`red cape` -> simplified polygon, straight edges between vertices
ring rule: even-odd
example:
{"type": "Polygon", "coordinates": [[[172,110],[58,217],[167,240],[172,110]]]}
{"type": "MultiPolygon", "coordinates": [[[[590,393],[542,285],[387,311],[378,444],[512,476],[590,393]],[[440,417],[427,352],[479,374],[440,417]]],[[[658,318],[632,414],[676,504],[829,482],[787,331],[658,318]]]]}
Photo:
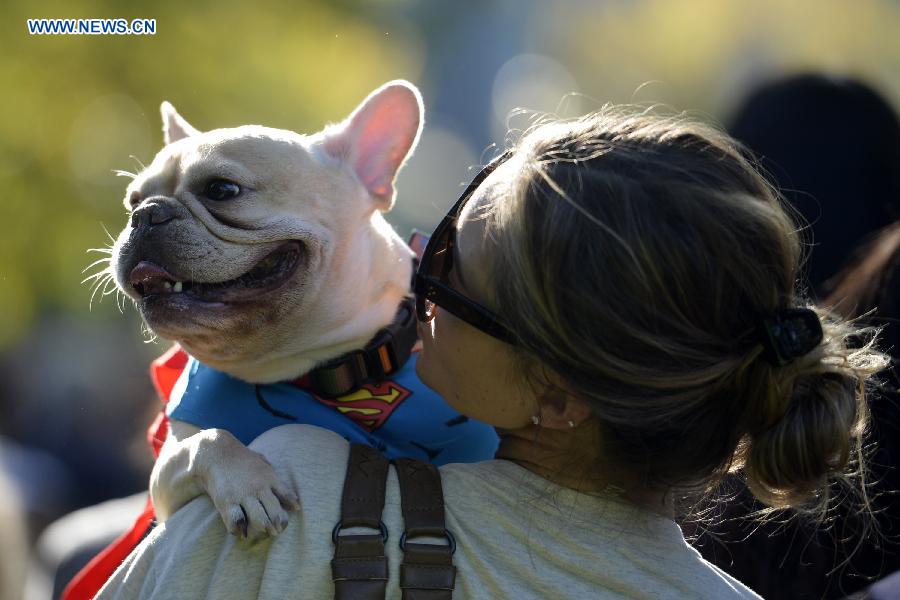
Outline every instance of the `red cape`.
{"type": "MultiPolygon", "coordinates": [[[[118,567],[152,528],[155,517],[155,512],[149,497],[144,510],[137,518],[130,529],[110,544],[77,573],[61,594],[61,600],[92,600],[118,567]]],[[[177,344],[151,363],[150,375],[157,392],[164,405],[168,402],[172,389],[188,361],[189,357],[177,344]]],[[[163,408],[147,431],[147,439],[155,456],[158,456],[168,431],[168,419],[163,408]]]]}

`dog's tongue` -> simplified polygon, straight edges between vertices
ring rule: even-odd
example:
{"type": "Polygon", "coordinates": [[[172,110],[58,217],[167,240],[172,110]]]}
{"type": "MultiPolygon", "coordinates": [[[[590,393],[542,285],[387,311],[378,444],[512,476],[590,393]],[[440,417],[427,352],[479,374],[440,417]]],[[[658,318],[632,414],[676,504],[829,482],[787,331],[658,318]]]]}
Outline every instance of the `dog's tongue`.
{"type": "Polygon", "coordinates": [[[178,279],[160,266],[154,263],[147,261],[141,261],[133,268],[129,275],[129,282],[132,284],[138,284],[153,280],[168,280],[174,282],[178,279]]]}

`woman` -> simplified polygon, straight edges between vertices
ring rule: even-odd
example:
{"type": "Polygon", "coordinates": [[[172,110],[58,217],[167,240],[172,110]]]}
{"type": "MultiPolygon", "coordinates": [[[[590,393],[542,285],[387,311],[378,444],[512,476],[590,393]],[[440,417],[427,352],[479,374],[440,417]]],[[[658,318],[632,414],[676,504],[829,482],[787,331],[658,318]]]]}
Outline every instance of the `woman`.
{"type": "MultiPolygon", "coordinates": [[[[861,349],[847,349],[850,327],[804,305],[796,293],[800,247],[792,223],[771,190],[725,135],[695,123],[609,109],[577,120],[538,125],[476,179],[432,237],[417,277],[422,353],[417,364],[420,376],[460,412],[496,426],[502,438],[496,461],[442,467],[447,525],[458,542],[456,598],[747,598],[756,594],[702,559],[686,542],[674,521],[675,503],[685,492],[710,489],[727,472],[740,468],[757,497],[775,507],[799,504],[819,493],[830,476],[842,476],[866,422],[864,382],[886,362],[869,342],[861,349]]],[[[154,532],[122,566],[99,598],[327,598],[333,593],[329,569],[348,448],[335,433],[293,425],[264,434],[253,444],[297,490],[303,506],[280,537],[253,546],[227,535],[207,498],[193,501],[154,532]]],[[[390,475],[384,521],[394,541],[402,528],[396,478],[390,475]]],[[[389,597],[398,597],[398,545],[388,541],[389,597]]]]}

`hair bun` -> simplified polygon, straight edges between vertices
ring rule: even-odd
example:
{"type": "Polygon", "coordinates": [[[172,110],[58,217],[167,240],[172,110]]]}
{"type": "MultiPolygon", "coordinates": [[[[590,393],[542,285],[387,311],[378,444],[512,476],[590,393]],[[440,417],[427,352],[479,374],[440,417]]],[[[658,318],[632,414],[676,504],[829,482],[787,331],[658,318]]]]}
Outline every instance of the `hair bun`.
{"type": "Polygon", "coordinates": [[[818,490],[823,489],[830,476],[839,475],[844,471],[865,420],[865,405],[858,402],[857,378],[839,372],[820,372],[798,376],[794,379],[786,412],[770,427],[752,436],[751,443],[746,455],[745,470],[748,485],[756,497],[772,507],[783,507],[796,505],[808,500],[818,490]]]}

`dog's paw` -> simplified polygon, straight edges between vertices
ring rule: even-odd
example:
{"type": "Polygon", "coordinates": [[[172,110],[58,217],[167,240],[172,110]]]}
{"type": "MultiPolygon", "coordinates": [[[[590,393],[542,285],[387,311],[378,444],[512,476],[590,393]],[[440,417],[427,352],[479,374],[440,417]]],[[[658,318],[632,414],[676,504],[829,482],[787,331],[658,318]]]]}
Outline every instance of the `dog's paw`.
{"type": "Polygon", "coordinates": [[[281,482],[270,465],[262,455],[245,448],[240,456],[219,467],[209,476],[207,490],[228,531],[232,534],[244,538],[256,539],[280,534],[287,526],[290,512],[300,508],[299,500],[289,487],[281,482]]]}

